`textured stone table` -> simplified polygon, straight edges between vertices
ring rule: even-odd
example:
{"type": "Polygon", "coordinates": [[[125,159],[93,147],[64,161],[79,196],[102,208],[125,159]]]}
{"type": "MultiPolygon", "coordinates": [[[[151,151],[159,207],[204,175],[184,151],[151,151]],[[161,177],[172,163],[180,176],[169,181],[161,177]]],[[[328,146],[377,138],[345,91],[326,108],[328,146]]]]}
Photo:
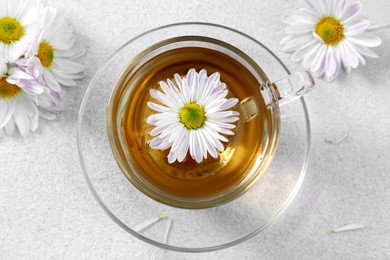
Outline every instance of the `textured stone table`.
{"type": "MultiPolygon", "coordinates": [[[[148,29],[170,23],[186,21],[202,21],[222,24],[242,31],[254,37],[268,46],[293,70],[302,70],[299,66],[291,63],[288,56],[282,52],[279,43],[283,35],[283,26],[280,17],[285,9],[298,8],[299,2],[282,0],[243,1],[181,1],[177,0],[155,1],[105,1],[101,0],[89,1],[74,0],[70,1],[51,0],[45,2],[58,9],[68,18],[75,28],[79,39],[78,44],[88,48],[88,54],[82,59],[88,70],[88,76],[80,82],[78,86],[64,91],[64,102],[66,109],[55,122],[40,121],[40,129],[26,140],[18,136],[0,139],[0,259],[162,259],[259,259],[390,259],[390,51],[390,29],[378,32],[384,43],[376,50],[381,59],[369,59],[367,66],[361,66],[350,75],[341,77],[332,83],[318,81],[318,87],[306,98],[311,118],[313,147],[306,179],[297,197],[284,215],[262,233],[242,244],[222,251],[199,254],[188,254],[164,251],[137,240],[116,225],[97,204],[88,189],[81,172],[76,149],[76,123],[79,106],[89,82],[98,68],[112,51],[128,39],[148,29]],[[368,226],[364,230],[328,235],[326,230],[351,223],[363,223],[368,226]],[[324,139],[341,137],[347,129],[349,134],[341,144],[327,144],[324,139]]],[[[364,0],[363,14],[375,22],[390,22],[390,2],[386,0],[370,1],[364,0]]]]}

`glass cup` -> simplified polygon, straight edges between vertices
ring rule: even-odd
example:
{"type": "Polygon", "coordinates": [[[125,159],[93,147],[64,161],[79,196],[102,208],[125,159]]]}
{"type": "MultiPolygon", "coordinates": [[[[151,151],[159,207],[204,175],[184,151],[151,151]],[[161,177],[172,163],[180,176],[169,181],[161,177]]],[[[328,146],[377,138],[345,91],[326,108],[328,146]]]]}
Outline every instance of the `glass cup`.
{"type": "MultiPolygon", "coordinates": [[[[308,72],[295,73],[272,83],[257,63],[242,51],[228,43],[210,37],[198,36],[182,36],[164,40],[145,49],[127,64],[114,86],[107,109],[107,131],[113,153],[118,164],[129,181],[142,192],[155,200],[174,207],[198,209],[212,207],[226,203],[242,195],[265,173],[275,154],[278,145],[280,126],[280,107],[299,98],[314,87],[314,80],[308,72]],[[180,70],[184,75],[203,54],[203,64],[217,71],[221,69],[221,81],[230,76],[239,77],[244,80],[253,76],[253,80],[238,86],[237,92],[249,87],[253,89],[250,96],[243,94],[237,96],[241,102],[234,108],[240,112],[240,119],[237,124],[236,136],[225,145],[225,152],[219,154],[220,159],[212,164],[208,162],[191,165],[183,169],[178,170],[184,163],[168,164],[165,154],[151,150],[148,143],[151,139],[147,132],[151,130],[146,123],[146,112],[138,107],[147,107],[149,90],[157,85],[159,81],[164,80],[175,72],[180,70]],[[135,95],[141,86],[145,86],[140,94],[135,95]],[[226,64],[238,62],[236,67],[226,64]],[[168,172],[174,172],[176,176],[170,176],[168,172]],[[144,155],[145,159],[135,159],[144,155]],[[127,110],[131,105],[134,110],[127,110]],[[263,118],[254,122],[259,116],[263,118]],[[160,170],[161,174],[154,174],[160,170]]],[[[202,65],[197,64],[200,70],[202,65]]]]}
{"type": "MultiPolygon", "coordinates": [[[[194,22],[171,24],[150,30],[134,37],[114,51],[95,74],[85,94],[79,113],[77,135],[79,157],[83,175],[90,190],[99,205],[110,219],[131,235],[149,244],[170,250],[185,252],[204,252],[223,249],[245,241],[257,234],[263,242],[259,246],[266,246],[270,233],[262,232],[272,223],[285,212],[298,193],[306,175],[311,145],[311,135],[309,115],[304,98],[299,97],[313,85],[308,74],[302,73],[288,77],[291,73],[279,58],[261,42],[238,30],[215,24],[194,22]],[[253,180],[244,188],[240,188],[241,196],[229,193],[236,199],[220,201],[213,200],[216,204],[199,206],[196,210],[170,206],[165,203],[161,203],[142,193],[139,188],[132,184],[119,166],[113,153],[111,137],[112,133],[108,135],[107,120],[107,109],[113,89],[125,68],[129,68],[129,61],[136,59],[148,47],[173,38],[190,36],[212,38],[244,52],[250,59],[260,66],[265,75],[256,70],[251,74],[260,75],[259,84],[256,88],[259,97],[254,101],[269,104],[269,117],[279,121],[279,129],[272,130],[268,133],[277,133],[278,139],[270,134],[269,144],[274,143],[274,158],[268,153],[269,166],[261,168],[267,173],[256,175],[259,181],[253,180]],[[141,231],[133,227],[161,214],[167,217],[141,231]],[[168,228],[168,218],[172,220],[172,225],[168,228]],[[289,100],[297,100],[284,105],[289,100]],[[302,84],[295,83],[301,80],[302,84]]],[[[241,125],[245,124],[244,120],[250,120],[251,112],[251,99],[239,98],[244,104],[237,107],[241,114],[241,125]]],[[[234,52],[223,46],[227,51],[234,52]]],[[[264,38],[265,43],[270,39],[264,38]]],[[[254,118],[249,124],[255,122],[254,118]]]]}

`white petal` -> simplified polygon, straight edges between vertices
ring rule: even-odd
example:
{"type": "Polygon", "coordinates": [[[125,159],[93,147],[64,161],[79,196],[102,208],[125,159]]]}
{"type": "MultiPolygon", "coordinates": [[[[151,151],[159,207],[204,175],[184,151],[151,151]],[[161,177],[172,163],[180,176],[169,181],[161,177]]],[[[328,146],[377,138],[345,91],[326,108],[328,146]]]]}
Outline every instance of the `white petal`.
{"type": "Polygon", "coordinates": [[[189,146],[189,131],[183,128],[182,129],[182,134],[180,138],[176,140],[175,139],[172,145],[172,147],[168,156],[168,159],[169,163],[173,163],[176,159],[180,162],[182,162],[186,156],[189,146]]]}
{"type": "Polygon", "coordinates": [[[184,134],[184,136],[178,150],[178,158],[179,162],[183,161],[185,157],[187,154],[189,147],[189,131],[185,131],[184,134]]]}
{"type": "Polygon", "coordinates": [[[337,5],[335,13],[335,18],[340,19],[343,15],[345,10],[346,4],[346,0],[340,0],[337,5]]]}
{"type": "Polygon", "coordinates": [[[329,46],[327,51],[325,65],[325,72],[326,76],[330,78],[333,77],[337,70],[337,63],[333,52],[333,48],[330,46],[329,46]]]}
{"type": "Polygon", "coordinates": [[[46,82],[48,87],[54,91],[59,92],[61,92],[61,88],[58,82],[54,76],[51,72],[50,70],[45,70],[43,74],[43,77],[45,81],[46,82]]]}
{"type": "Polygon", "coordinates": [[[225,118],[221,118],[217,120],[220,122],[225,123],[233,123],[239,120],[239,117],[229,117],[225,118]]]}
{"type": "Polygon", "coordinates": [[[174,124],[178,123],[179,120],[176,118],[172,119],[166,119],[159,121],[156,122],[156,125],[159,127],[165,127],[163,126],[167,127],[174,124]]]}
{"type": "Polygon", "coordinates": [[[358,64],[357,63],[356,67],[353,66],[351,67],[353,68],[357,68],[358,65],[359,65],[359,61],[363,64],[367,63],[365,61],[365,60],[361,54],[357,51],[355,49],[351,43],[347,40],[345,40],[345,48],[354,53],[354,54],[358,59],[358,64]]]}
{"type": "Polygon", "coordinates": [[[295,37],[297,38],[293,39],[285,44],[282,48],[283,51],[286,52],[293,52],[299,49],[306,44],[311,41],[311,37],[308,35],[302,35],[304,36],[295,37]]]}
{"type": "Polygon", "coordinates": [[[226,84],[224,83],[220,83],[214,88],[213,89],[211,93],[212,94],[219,92],[225,89],[226,89],[226,84]]]}
{"type": "Polygon", "coordinates": [[[149,146],[154,149],[157,149],[164,150],[170,147],[170,145],[166,138],[155,137],[149,142],[149,146]]]}
{"type": "Polygon", "coordinates": [[[73,60],[81,57],[85,55],[87,51],[86,49],[77,49],[71,48],[73,49],[63,50],[54,50],[54,57],[59,58],[68,58],[73,59],[73,60]]]}
{"type": "Polygon", "coordinates": [[[195,154],[195,145],[196,139],[195,141],[194,131],[189,131],[189,151],[191,156],[194,157],[195,157],[194,152],[195,154]]]}
{"type": "Polygon", "coordinates": [[[311,68],[313,61],[317,53],[317,52],[323,44],[318,42],[305,54],[305,56],[302,62],[303,67],[308,70],[309,69],[311,68]]]}
{"type": "Polygon", "coordinates": [[[183,98],[185,102],[186,103],[190,103],[191,101],[190,91],[186,78],[183,78],[182,81],[182,92],[183,98]]]}
{"type": "Polygon", "coordinates": [[[36,130],[38,127],[38,119],[36,118],[30,117],[30,129],[32,132],[36,131],[36,130]]]}
{"type": "Polygon", "coordinates": [[[172,133],[168,140],[171,144],[172,142],[172,148],[173,146],[174,141],[179,139],[183,136],[185,129],[182,127],[176,127],[172,132],[172,133]]]}
{"type": "Polygon", "coordinates": [[[236,126],[232,124],[221,122],[220,120],[216,120],[212,119],[213,120],[208,120],[209,123],[212,124],[216,125],[222,129],[223,128],[230,129],[234,129],[236,126]]]}
{"type": "Polygon", "coordinates": [[[55,19],[57,14],[57,10],[54,8],[48,7],[44,7],[42,11],[42,22],[45,26],[45,32],[46,30],[45,36],[49,35],[48,34],[47,31],[51,32],[52,30],[52,25],[55,24],[55,19]]]}
{"type": "Polygon", "coordinates": [[[317,9],[320,11],[318,12],[324,16],[328,16],[333,15],[329,12],[331,11],[328,4],[327,5],[327,0],[318,0],[317,2],[318,4],[317,9]]]}
{"type": "Polygon", "coordinates": [[[336,64],[336,69],[335,73],[331,76],[326,78],[328,81],[332,81],[334,79],[339,75],[341,67],[341,61],[339,49],[337,46],[333,49],[334,53],[334,56],[336,64]]]}
{"type": "Polygon", "coordinates": [[[195,101],[194,98],[196,96],[195,93],[197,86],[197,74],[195,70],[196,69],[190,69],[187,74],[186,76],[187,84],[188,82],[188,87],[190,91],[189,91],[191,99],[190,102],[194,102],[195,101]]]}
{"type": "Polygon", "coordinates": [[[172,92],[172,97],[176,100],[180,107],[185,105],[183,104],[185,104],[183,96],[176,86],[175,85],[170,79],[167,80],[168,84],[168,85],[172,92]]]}
{"type": "Polygon", "coordinates": [[[204,104],[205,104],[204,100],[209,97],[213,90],[215,86],[219,84],[220,74],[218,73],[214,73],[209,77],[208,77],[207,81],[202,92],[203,92],[198,100],[198,103],[203,105],[204,104]]]}
{"type": "Polygon", "coordinates": [[[11,118],[7,124],[5,126],[5,131],[7,135],[11,135],[14,131],[15,127],[15,122],[13,118],[11,116],[11,118]]]}
{"type": "Polygon", "coordinates": [[[310,24],[297,24],[295,25],[291,25],[285,28],[285,32],[288,34],[298,35],[303,34],[309,35],[310,32],[314,29],[314,25],[310,24]]]}
{"type": "Polygon", "coordinates": [[[83,72],[85,69],[86,68],[82,65],[78,63],[71,60],[59,58],[55,58],[53,61],[53,65],[59,69],[60,70],[64,71],[64,73],[71,74],[77,74],[83,72]]]}
{"type": "Polygon", "coordinates": [[[312,49],[316,46],[316,40],[311,40],[311,41],[307,43],[302,46],[291,55],[291,60],[294,62],[300,62],[305,56],[309,54],[312,49]]]}
{"type": "Polygon", "coordinates": [[[353,18],[359,14],[362,6],[361,3],[357,2],[358,3],[354,3],[347,8],[344,13],[340,18],[342,23],[344,24],[348,23],[349,20],[353,18]]]}
{"type": "Polygon", "coordinates": [[[7,71],[7,67],[5,63],[3,63],[3,62],[0,58],[0,76],[4,76],[5,75],[7,71]]]}
{"type": "Polygon", "coordinates": [[[365,31],[368,27],[370,23],[369,20],[365,19],[362,19],[362,20],[347,27],[345,32],[344,34],[348,36],[351,36],[359,34],[365,31]]]}
{"type": "Polygon", "coordinates": [[[52,103],[51,97],[50,96],[50,91],[48,91],[49,93],[43,93],[43,94],[38,96],[37,99],[38,97],[38,104],[39,106],[44,108],[49,107],[52,103]]]}
{"type": "Polygon", "coordinates": [[[207,139],[215,148],[221,152],[224,150],[224,146],[223,145],[217,137],[217,133],[213,130],[207,126],[206,126],[203,128],[204,130],[205,135],[206,133],[207,139]]]}
{"type": "MultiPolygon", "coordinates": [[[[57,67],[54,66],[49,69],[54,74],[57,79],[61,78],[63,80],[76,79],[80,79],[86,76],[86,72],[85,71],[75,74],[69,74],[61,70],[57,67]]],[[[46,68],[45,70],[47,70],[46,68]]]]}
{"type": "Polygon", "coordinates": [[[231,108],[237,104],[239,100],[236,98],[231,98],[227,99],[220,107],[220,110],[230,109],[231,108]]]}
{"type": "Polygon", "coordinates": [[[158,136],[154,138],[149,142],[149,146],[154,149],[158,149],[159,147],[159,146],[163,140],[164,139],[160,138],[158,136]]]}
{"type": "Polygon", "coordinates": [[[31,75],[15,67],[9,70],[9,75],[7,79],[7,81],[11,83],[11,84],[15,84],[10,82],[15,82],[10,80],[14,80],[25,79],[31,80],[35,78],[31,75]]]}
{"type": "Polygon", "coordinates": [[[217,111],[218,111],[222,110],[219,108],[225,103],[225,99],[218,99],[220,100],[216,100],[211,102],[206,105],[208,106],[205,106],[205,111],[206,109],[207,113],[213,113],[217,111]]]}
{"type": "Polygon", "coordinates": [[[64,50],[69,49],[74,45],[76,37],[71,33],[64,33],[63,31],[60,33],[55,31],[50,41],[50,43],[55,49],[59,49],[64,50]]]}
{"type": "Polygon", "coordinates": [[[340,227],[336,229],[332,229],[328,231],[328,233],[332,233],[348,231],[357,230],[362,229],[366,227],[366,225],[362,224],[351,224],[349,225],[345,225],[347,226],[340,227]]]}
{"type": "Polygon", "coordinates": [[[198,129],[198,135],[197,133],[198,140],[200,144],[200,147],[202,155],[204,159],[207,159],[208,155],[208,145],[209,145],[207,141],[204,136],[203,131],[203,129],[198,129]]]}
{"type": "Polygon", "coordinates": [[[296,36],[294,35],[286,34],[288,35],[284,36],[280,42],[281,45],[284,45],[294,39],[295,39],[296,36]]]}
{"type": "Polygon", "coordinates": [[[174,112],[165,112],[163,113],[159,113],[150,115],[147,119],[147,123],[150,124],[157,125],[160,121],[169,120],[173,120],[173,119],[179,122],[179,117],[178,113],[174,112]]]}
{"type": "Polygon", "coordinates": [[[152,109],[158,112],[169,112],[174,111],[171,108],[159,105],[152,102],[148,102],[147,105],[152,109]]]}
{"type": "Polygon", "coordinates": [[[329,15],[334,16],[336,11],[337,7],[339,1],[337,0],[328,0],[329,10],[329,15]]]}
{"type": "Polygon", "coordinates": [[[182,79],[179,74],[175,73],[177,74],[174,74],[174,77],[177,85],[180,92],[182,92],[182,79]]]}
{"type": "Polygon", "coordinates": [[[158,126],[151,131],[150,134],[150,135],[155,136],[159,134],[160,134],[160,138],[168,137],[170,136],[172,132],[177,126],[176,124],[171,124],[167,126],[158,126]]]}
{"type": "Polygon", "coordinates": [[[318,77],[322,76],[325,66],[325,56],[327,51],[327,47],[326,45],[322,45],[319,50],[313,61],[311,68],[311,69],[318,77]]]}
{"type": "Polygon", "coordinates": [[[310,0],[306,0],[304,1],[306,9],[311,12],[311,13],[320,15],[321,17],[323,14],[319,12],[322,10],[318,9],[318,2],[316,1],[310,0]]]}
{"type": "Polygon", "coordinates": [[[191,139],[191,134],[192,136],[192,143],[190,143],[190,153],[195,159],[197,163],[198,163],[202,162],[203,158],[203,150],[201,146],[200,145],[200,141],[198,135],[198,131],[195,130],[190,132],[190,141],[191,139]],[[191,146],[192,148],[192,153],[191,150],[191,146]]]}
{"type": "Polygon", "coordinates": [[[375,58],[379,58],[379,56],[368,48],[360,45],[357,45],[353,43],[351,43],[356,50],[363,55],[364,55],[368,57],[375,58]]]}
{"type": "Polygon", "coordinates": [[[240,114],[236,111],[216,111],[218,112],[210,113],[206,112],[206,117],[212,119],[226,119],[230,117],[237,116],[240,114]]]}
{"type": "Polygon", "coordinates": [[[172,96],[161,93],[161,92],[154,89],[150,89],[150,95],[165,105],[173,109],[173,110],[178,111],[180,107],[176,100],[173,99],[172,96]]]}
{"type": "Polygon", "coordinates": [[[199,102],[199,104],[204,106],[206,110],[211,109],[209,108],[215,107],[215,104],[219,103],[218,107],[224,103],[225,103],[226,100],[224,98],[228,93],[228,91],[227,90],[223,90],[209,96],[201,102],[199,102]]]}
{"type": "Polygon", "coordinates": [[[232,131],[224,128],[222,128],[220,132],[221,134],[228,135],[233,135],[236,134],[232,131]]]}
{"type": "Polygon", "coordinates": [[[15,109],[14,115],[14,119],[20,133],[23,137],[29,136],[28,135],[30,131],[30,121],[26,113],[20,109],[19,108],[15,109]]]}
{"type": "Polygon", "coordinates": [[[367,32],[364,33],[350,37],[348,37],[348,40],[356,44],[357,45],[359,45],[367,47],[375,47],[379,46],[382,42],[381,38],[378,37],[369,33],[365,33],[367,32]]]}
{"type": "Polygon", "coordinates": [[[65,79],[61,77],[56,76],[57,81],[62,85],[68,87],[73,87],[77,85],[75,80],[69,79],[65,79]]]}
{"type": "Polygon", "coordinates": [[[0,118],[0,129],[4,127],[10,120],[14,112],[14,103],[13,101],[3,100],[0,99],[1,110],[0,113],[1,113],[0,118]]]}
{"type": "Polygon", "coordinates": [[[139,232],[147,228],[157,222],[167,217],[164,215],[159,215],[154,218],[149,219],[143,222],[132,227],[132,228],[134,231],[139,232]]]}
{"type": "Polygon", "coordinates": [[[350,48],[348,46],[346,41],[344,41],[339,44],[340,48],[340,50],[341,58],[343,62],[345,67],[348,67],[357,68],[358,64],[359,64],[359,60],[355,52],[350,48]]]}
{"type": "Polygon", "coordinates": [[[204,143],[207,150],[210,155],[214,158],[218,158],[218,153],[215,146],[211,143],[213,142],[208,139],[212,139],[207,134],[207,132],[203,129],[200,130],[200,135],[203,143],[204,143]]]}
{"type": "Polygon", "coordinates": [[[308,24],[313,24],[314,26],[315,21],[312,16],[306,15],[299,11],[295,11],[289,10],[282,16],[282,21],[286,23],[291,25],[303,23],[308,24]]]}

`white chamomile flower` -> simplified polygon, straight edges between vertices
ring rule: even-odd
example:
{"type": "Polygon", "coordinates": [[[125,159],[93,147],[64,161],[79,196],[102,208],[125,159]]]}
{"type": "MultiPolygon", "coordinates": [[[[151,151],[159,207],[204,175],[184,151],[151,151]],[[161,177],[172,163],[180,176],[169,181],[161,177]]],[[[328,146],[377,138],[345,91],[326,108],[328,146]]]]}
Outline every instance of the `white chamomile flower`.
{"type": "Polygon", "coordinates": [[[30,131],[35,131],[38,126],[39,111],[37,105],[39,96],[44,92],[44,88],[34,76],[34,66],[20,67],[15,65],[5,64],[0,61],[0,131],[9,135],[13,133],[16,126],[23,137],[27,136],[30,131]]]}
{"type": "Polygon", "coordinates": [[[14,61],[24,54],[27,50],[29,46],[35,39],[35,37],[39,28],[36,25],[37,18],[39,7],[39,1],[23,0],[0,0],[0,56],[6,58],[7,60],[14,61]]]}
{"type": "Polygon", "coordinates": [[[304,8],[294,11],[289,11],[282,17],[283,21],[289,25],[286,29],[287,36],[282,39],[283,50],[288,53],[292,53],[291,58],[292,62],[301,62],[306,69],[309,69],[318,77],[324,76],[325,79],[332,80],[338,76],[341,68],[344,67],[348,72],[353,68],[357,68],[360,63],[365,64],[365,60],[362,56],[377,58],[378,56],[368,48],[381,45],[381,39],[367,32],[370,22],[359,15],[362,5],[359,3],[348,5],[346,0],[304,0],[304,8]]]}
{"type": "Polygon", "coordinates": [[[207,71],[202,69],[199,73],[192,69],[187,72],[186,77],[182,78],[177,74],[174,75],[176,85],[169,79],[165,82],[161,81],[159,84],[163,92],[152,89],[150,91],[151,96],[160,102],[162,105],[151,102],[148,102],[148,106],[159,113],[150,115],[147,119],[147,123],[156,126],[149,134],[155,136],[149,143],[150,147],[154,149],[165,150],[171,147],[168,157],[168,162],[172,163],[176,161],[182,162],[185,158],[188,151],[193,159],[198,163],[206,159],[208,153],[214,158],[218,158],[218,151],[222,152],[225,148],[221,142],[227,142],[228,140],[224,135],[235,135],[230,129],[237,127],[233,123],[240,119],[238,111],[226,110],[232,107],[238,102],[238,98],[225,98],[228,93],[226,88],[226,84],[220,81],[220,74],[217,72],[207,77],[207,71]]]}
{"type": "Polygon", "coordinates": [[[74,79],[79,79],[85,76],[84,70],[85,70],[84,66],[73,60],[83,55],[86,51],[79,49],[75,49],[74,45],[76,38],[72,27],[67,22],[64,17],[57,14],[56,9],[45,7],[43,10],[42,20],[43,30],[39,38],[36,42],[27,56],[36,55],[40,60],[43,71],[43,78],[48,87],[55,92],[60,92],[61,90],[60,84],[66,86],[76,86],[74,79]]]}

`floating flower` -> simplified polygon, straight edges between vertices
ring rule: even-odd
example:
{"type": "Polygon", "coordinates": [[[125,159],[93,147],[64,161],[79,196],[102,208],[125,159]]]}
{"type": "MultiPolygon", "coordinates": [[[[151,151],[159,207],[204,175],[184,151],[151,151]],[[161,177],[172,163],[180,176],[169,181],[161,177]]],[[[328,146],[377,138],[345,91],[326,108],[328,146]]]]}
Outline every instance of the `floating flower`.
{"type": "Polygon", "coordinates": [[[11,61],[17,60],[27,50],[29,45],[34,41],[39,28],[36,25],[39,7],[39,1],[9,0],[0,0],[0,56],[11,61]]]}
{"type": "Polygon", "coordinates": [[[44,87],[34,76],[34,65],[23,67],[19,67],[14,65],[8,68],[10,65],[0,63],[0,131],[5,130],[5,133],[9,135],[13,133],[16,126],[23,137],[27,136],[30,131],[36,131],[38,124],[39,112],[37,107],[38,101],[38,96],[44,92],[44,87]]]}
{"type": "Polygon", "coordinates": [[[310,70],[318,77],[324,76],[328,81],[332,80],[338,76],[341,68],[344,67],[348,72],[353,68],[357,68],[360,63],[365,64],[365,60],[362,56],[377,58],[378,56],[368,48],[379,46],[382,39],[367,32],[369,25],[369,21],[359,16],[362,5],[358,2],[348,6],[346,0],[304,0],[305,6],[299,10],[287,12],[283,17],[283,21],[289,25],[286,29],[287,36],[282,39],[283,50],[288,53],[292,53],[291,58],[292,62],[301,62],[306,69],[310,70]]]}
{"type": "Polygon", "coordinates": [[[226,84],[220,81],[220,74],[217,72],[208,77],[206,70],[202,69],[199,73],[192,69],[187,72],[186,77],[182,78],[177,74],[174,75],[176,85],[169,79],[165,82],[161,81],[159,84],[164,93],[157,90],[151,89],[150,95],[164,105],[157,104],[152,102],[148,102],[148,106],[159,113],[153,114],[147,118],[147,123],[157,127],[150,132],[151,136],[156,136],[149,144],[151,148],[155,149],[164,150],[171,148],[168,157],[168,162],[172,163],[176,161],[182,162],[186,156],[188,151],[192,157],[199,163],[206,159],[208,153],[214,158],[218,158],[218,151],[222,152],[225,148],[221,142],[226,142],[229,140],[223,135],[235,135],[230,129],[234,129],[235,125],[230,123],[236,122],[239,118],[239,113],[236,111],[226,110],[234,106],[239,100],[235,98],[225,98],[228,93],[226,88],[226,84]]]}
{"type": "Polygon", "coordinates": [[[84,70],[85,70],[84,66],[73,60],[81,56],[86,52],[83,50],[74,48],[75,40],[76,38],[73,29],[62,16],[58,15],[55,9],[46,7],[43,10],[42,20],[43,30],[39,38],[32,47],[27,55],[28,57],[35,56],[39,58],[42,69],[44,81],[51,90],[58,93],[61,92],[60,84],[66,86],[75,86],[76,84],[75,79],[79,79],[85,76],[84,70]]]}

